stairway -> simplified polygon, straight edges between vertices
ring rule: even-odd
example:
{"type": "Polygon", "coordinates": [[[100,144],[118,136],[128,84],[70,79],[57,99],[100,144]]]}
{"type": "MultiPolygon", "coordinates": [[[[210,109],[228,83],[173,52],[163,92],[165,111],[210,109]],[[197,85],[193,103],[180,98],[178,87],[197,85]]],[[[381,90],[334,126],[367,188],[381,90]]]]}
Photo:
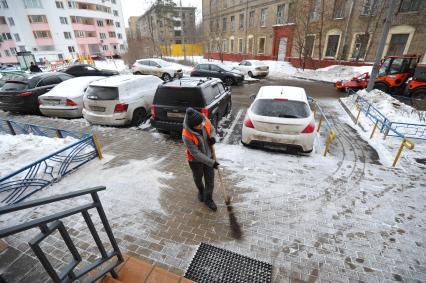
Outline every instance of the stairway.
{"type": "Polygon", "coordinates": [[[115,269],[119,276],[119,278],[115,279],[109,274],[104,277],[99,283],[166,283],[196,283],[183,277],[170,272],[141,260],[131,257],[125,256],[125,262],[115,269]]]}

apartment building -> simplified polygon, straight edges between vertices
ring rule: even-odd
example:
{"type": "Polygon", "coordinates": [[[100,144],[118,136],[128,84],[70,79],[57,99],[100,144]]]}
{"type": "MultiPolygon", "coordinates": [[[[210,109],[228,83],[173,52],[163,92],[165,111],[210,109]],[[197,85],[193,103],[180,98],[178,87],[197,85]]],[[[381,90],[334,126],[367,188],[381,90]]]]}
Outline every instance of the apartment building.
{"type": "Polygon", "coordinates": [[[126,50],[126,38],[123,15],[120,0],[92,0],[88,1],[82,0],[78,1],[52,0],[0,0],[0,63],[17,63],[16,53],[22,51],[29,51],[33,53],[37,61],[47,60],[51,61],[73,58],[78,54],[98,54],[108,56],[121,53],[126,50]]]}
{"type": "Polygon", "coordinates": [[[135,16],[131,16],[128,20],[128,24],[129,28],[128,27],[127,38],[130,39],[136,39],[140,38],[140,33],[138,29],[138,21],[139,17],[135,16]]]}
{"type": "Polygon", "coordinates": [[[195,13],[196,7],[173,7],[169,9],[157,9],[154,5],[146,13],[138,18],[138,30],[141,34],[141,38],[153,38],[156,45],[187,44],[196,42],[195,13]]]}
{"type": "MultiPolygon", "coordinates": [[[[389,2],[385,0],[283,0],[278,1],[268,0],[203,0],[203,17],[205,52],[205,57],[229,60],[240,60],[249,58],[290,61],[296,65],[301,65],[302,61],[314,67],[322,67],[338,63],[357,64],[373,61],[383,27],[383,22],[389,2]]],[[[418,0],[404,0],[395,9],[395,14],[387,41],[383,56],[407,53],[421,54],[424,60],[426,49],[426,30],[422,21],[426,16],[426,1],[418,0]]]]}

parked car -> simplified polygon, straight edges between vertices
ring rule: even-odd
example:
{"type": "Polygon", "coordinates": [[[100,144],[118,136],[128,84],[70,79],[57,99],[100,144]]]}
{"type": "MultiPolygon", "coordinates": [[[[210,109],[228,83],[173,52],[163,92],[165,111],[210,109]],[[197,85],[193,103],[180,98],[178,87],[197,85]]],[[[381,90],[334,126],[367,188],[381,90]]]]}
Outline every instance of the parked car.
{"type": "Polygon", "coordinates": [[[310,108],[304,88],[284,86],[262,86],[255,99],[247,111],[243,124],[242,135],[242,144],[247,145],[258,146],[277,149],[294,149],[308,153],[313,150],[315,124],[314,115],[310,108]]]}
{"type": "Polygon", "coordinates": [[[109,76],[118,75],[119,73],[118,71],[114,70],[102,69],[98,69],[90,65],[86,64],[77,64],[71,66],[61,72],[63,72],[69,74],[75,77],[88,76],[109,76]]]}
{"type": "Polygon", "coordinates": [[[218,78],[222,80],[226,85],[238,85],[244,81],[244,75],[240,71],[233,67],[228,66],[220,63],[203,63],[198,65],[192,70],[191,75],[193,77],[209,77],[218,78]]]}
{"type": "Polygon", "coordinates": [[[125,75],[121,75],[99,80],[91,83],[87,89],[83,98],[83,117],[91,123],[105,125],[128,125],[126,124],[138,125],[144,121],[147,117],[157,88],[162,82],[162,80],[154,76],[147,75],[143,76],[125,75]]]}
{"type": "Polygon", "coordinates": [[[39,107],[42,114],[46,116],[70,118],[75,118],[82,117],[83,101],[83,95],[88,86],[92,82],[105,78],[101,76],[89,76],[85,77],[79,77],[68,80],[56,85],[53,89],[39,97],[39,107]]]}
{"type": "Polygon", "coordinates": [[[269,73],[269,66],[267,66],[264,62],[257,60],[244,60],[239,63],[237,69],[241,71],[242,73],[251,77],[266,77],[269,73]]]}
{"type": "Polygon", "coordinates": [[[4,72],[0,74],[0,89],[7,81],[14,80],[19,80],[23,79],[28,75],[25,73],[12,72],[14,71],[10,72],[4,72]]]}
{"type": "Polygon", "coordinates": [[[181,78],[183,75],[182,68],[175,66],[168,62],[161,59],[138,59],[132,66],[132,73],[136,75],[153,75],[161,78],[165,81],[169,81],[173,78],[181,78]]]}
{"type": "Polygon", "coordinates": [[[222,81],[216,78],[195,78],[191,77],[170,81],[159,86],[156,92],[151,110],[151,125],[156,128],[161,132],[169,133],[182,131],[185,113],[187,108],[191,107],[203,113],[206,117],[210,119],[216,129],[219,121],[231,111],[232,104],[230,88],[223,85],[222,81]]]}
{"type": "Polygon", "coordinates": [[[62,73],[50,72],[52,73],[41,73],[34,75],[27,75],[23,76],[18,79],[8,80],[0,90],[0,109],[7,111],[37,114],[40,113],[38,102],[38,97],[43,94],[51,90],[53,87],[62,82],[74,78],[70,75],[62,73]]]}

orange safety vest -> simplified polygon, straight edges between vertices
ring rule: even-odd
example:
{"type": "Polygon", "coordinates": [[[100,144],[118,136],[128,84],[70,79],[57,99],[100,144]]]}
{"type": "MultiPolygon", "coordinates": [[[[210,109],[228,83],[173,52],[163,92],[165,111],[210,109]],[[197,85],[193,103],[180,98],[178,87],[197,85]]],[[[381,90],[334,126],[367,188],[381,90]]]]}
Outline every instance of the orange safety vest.
{"type": "MultiPolygon", "coordinates": [[[[183,129],[182,134],[184,136],[190,139],[194,142],[194,144],[198,146],[199,145],[199,141],[197,137],[187,129],[183,129]]],[[[205,121],[205,125],[204,127],[206,130],[208,138],[210,138],[211,132],[211,124],[208,118],[206,118],[205,121]]],[[[187,148],[186,151],[186,157],[189,161],[193,161],[194,159],[195,158],[191,155],[189,150],[187,148]]]]}

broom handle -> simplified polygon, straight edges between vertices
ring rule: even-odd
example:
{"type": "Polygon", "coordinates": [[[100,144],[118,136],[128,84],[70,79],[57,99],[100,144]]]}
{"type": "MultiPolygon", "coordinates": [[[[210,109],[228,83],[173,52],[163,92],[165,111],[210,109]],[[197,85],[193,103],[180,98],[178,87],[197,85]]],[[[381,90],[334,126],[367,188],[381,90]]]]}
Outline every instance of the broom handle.
{"type": "MultiPolygon", "coordinates": [[[[222,192],[224,196],[225,202],[227,202],[229,198],[227,194],[225,189],[222,175],[220,170],[218,167],[217,172],[218,170],[219,181],[222,192]]],[[[211,145],[212,156],[215,161],[217,161],[216,156],[214,145],[211,145]]]]}

